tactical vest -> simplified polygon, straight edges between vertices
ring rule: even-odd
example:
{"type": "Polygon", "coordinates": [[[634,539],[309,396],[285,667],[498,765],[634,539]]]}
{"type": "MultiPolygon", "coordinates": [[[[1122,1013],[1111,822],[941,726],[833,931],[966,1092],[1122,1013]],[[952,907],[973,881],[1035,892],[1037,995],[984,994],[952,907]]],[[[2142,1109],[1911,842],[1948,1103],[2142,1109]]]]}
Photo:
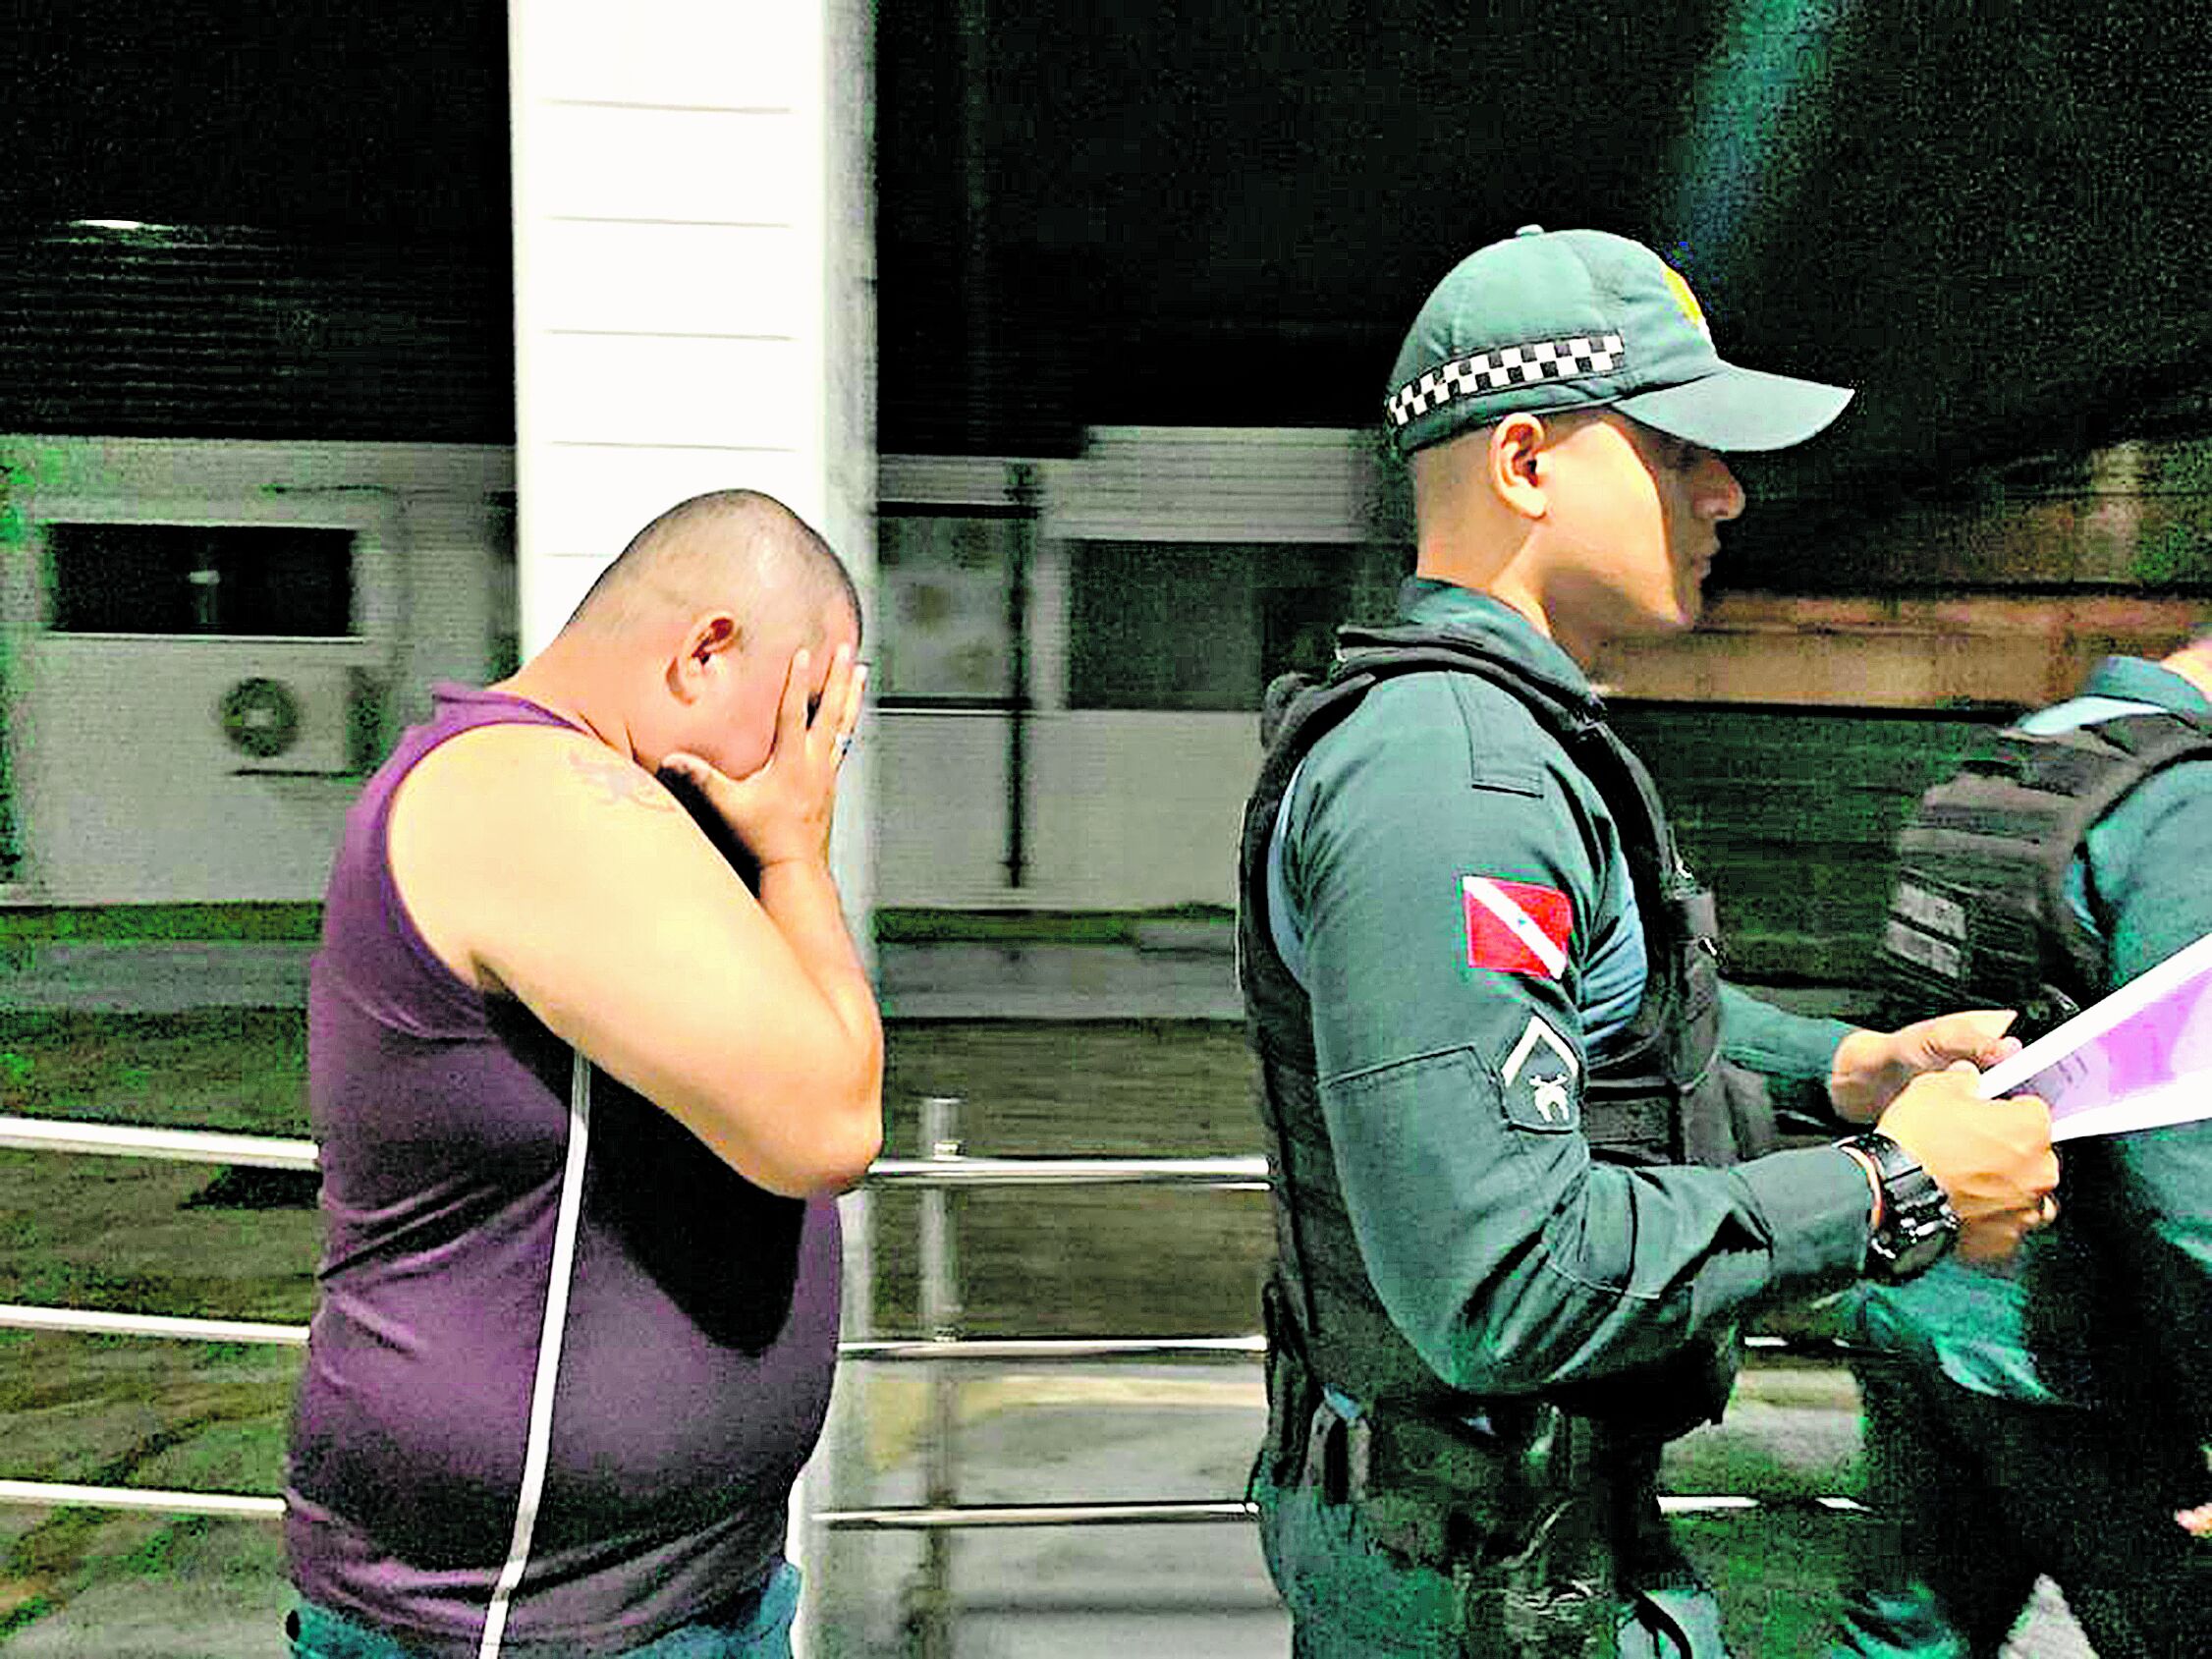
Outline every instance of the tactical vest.
{"type": "MultiPolygon", "coordinates": [[[[2212,757],[2212,718],[2160,711],[2126,715],[2068,731],[2037,734],[2011,727],[1996,736],[1990,749],[1927,792],[1898,840],[1897,871],[1879,956],[1886,1013],[1893,1024],[1966,1006],[2011,1007],[2021,1011],[2016,1032],[2029,1040],[2068,1019],[2101,994],[2106,975],[2104,940],[2078,916],[2069,895],[2069,877],[2091,827],[2147,778],[2180,761],[2212,757]]],[[[2087,894],[2093,917],[2106,924],[2093,884],[2087,894]]]]}
{"type": "MultiPolygon", "coordinates": [[[[1319,684],[1288,676],[1270,688],[1261,727],[1267,751],[1243,823],[1238,956],[1251,1040],[1257,1053],[1274,1180],[1278,1265],[1270,1296],[1271,1346],[1320,1382],[1377,1410],[1444,1421],[1498,1414],[1499,1404],[1451,1391],[1396,1329],[1366,1275],[1337,1176],[1320,1104],[1309,999],[1274,947],[1267,903],[1267,853],[1297,764],[1383,680],[1415,672],[1468,673],[1506,690],[1525,704],[1601,793],[1619,828],[1645,933],[1647,984],[1631,1023],[1584,1076],[1583,1128],[1594,1157],[1627,1164],[1730,1163],[1770,1147],[1774,1124],[1762,1090],[1738,1086],[1749,1078],[1719,1063],[1719,959],[1714,902],[1684,864],[1647,772],[1598,716],[1561,701],[1511,664],[1459,637],[1404,628],[1342,631],[1336,666],[1319,684]]],[[[1635,1416],[1662,1437],[1717,1414],[1733,1375],[1733,1339],[1627,1376],[1559,1389],[1544,1398],[1578,1414],[1635,1416]]],[[[1296,1400],[1276,1400],[1275,1415],[1296,1414],[1296,1400]]]]}

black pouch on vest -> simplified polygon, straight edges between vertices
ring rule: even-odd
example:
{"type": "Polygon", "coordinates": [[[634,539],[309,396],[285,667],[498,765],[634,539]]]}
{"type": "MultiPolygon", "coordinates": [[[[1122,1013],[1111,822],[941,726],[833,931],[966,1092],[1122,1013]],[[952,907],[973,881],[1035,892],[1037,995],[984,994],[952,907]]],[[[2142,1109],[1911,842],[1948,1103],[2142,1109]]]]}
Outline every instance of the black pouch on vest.
{"type": "Polygon", "coordinates": [[[1263,1285],[1261,1299],[1263,1328],[1266,1340],[1265,1383],[1268,1405],[1268,1427],[1263,1452],[1268,1478],[1279,1489],[1297,1484],[1306,1462],[1309,1425],[1321,1396],[1303,1359],[1297,1330],[1282,1302],[1285,1293],[1278,1278],[1271,1274],[1263,1285]]]}
{"type": "Polygon", "coordinates": [[[1572,1413],[1600,1420],[1607,1432],[1630,1444],[1661,1444],[1720,1418],[1731,1394],[1741,1362],[1741,1335],[1733,1329],[1721,1335],[1689,1344],[1665,1356],[1600,1380],[1556,1388],[1546,1393],[1572,1413]]]}
{"type": "Polygon", "coordinates": [[[1407,1561],[1449,1575],[1457,1561],[1494,1562],[1521,1548],[1535,1503],[1529,1461],[1533,1424],[1519,1432],[1495,1433],[1412,1415],[1369,1412],[1344,1425],[1346,1491],[1367,1532],[1385,1549],[1407,1561]]]}

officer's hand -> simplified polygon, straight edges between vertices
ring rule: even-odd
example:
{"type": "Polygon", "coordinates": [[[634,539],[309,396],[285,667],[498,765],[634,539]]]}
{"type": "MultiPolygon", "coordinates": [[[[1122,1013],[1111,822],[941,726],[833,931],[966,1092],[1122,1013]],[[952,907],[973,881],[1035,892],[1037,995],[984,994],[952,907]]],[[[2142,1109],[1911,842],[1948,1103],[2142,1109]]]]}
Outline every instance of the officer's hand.
{"type": "Polygon", "coordinates": [[[839,645],[815,709],[809,716],[809,651],[795,652],[780,704],[773,747],[761,767],[741,780],[728,777],[699,756],[681,751],[668,754],[662,765],[697,787],[762,867],[788,860],[826,860],[840,764],[862,710],[867,670],[857,663],[849,646],[839,645]]]}
{"type": "Polygon", "coordinates": [[[1891,1032],[1854,1029],[1838,1048],[1829,1082],[1830,1098],[1841,1116],[1852,1122],[1872,1123],[1914,1078],[1964,1060],[1984,1070],[2020,1049],[2019,1039],[2005,1034],[2017,1017],[2013,1010],[1986,1009],[1960,1012],[1913,1023],[1891,1032]]]}
{"type": "Polygon", "coordinates": [[[2026,1094],[1986,1101],[1977,1095],[1978,1070],[1963,1060],[1941,1072],[1923,1075],[1902,1089],[1876,1126],[1914,1158],[1944,1189],[1962,1223],[1958,1253],[1967,1260],[1994,1261],[2011,1255],[2026,1232],[2055,1220],[2059,1168],[2050,1143],[2049,1108],[2043,1100],[2026,1094]]]}
{"type": "Polygon", "coordinates": [[[2193,1536],[2201,1538],[2212,1538],[2212,1504],[2205,1504],[2189,1510],[2177,1512],[2175,1518],[2178,1523],[2193,1536]]]}

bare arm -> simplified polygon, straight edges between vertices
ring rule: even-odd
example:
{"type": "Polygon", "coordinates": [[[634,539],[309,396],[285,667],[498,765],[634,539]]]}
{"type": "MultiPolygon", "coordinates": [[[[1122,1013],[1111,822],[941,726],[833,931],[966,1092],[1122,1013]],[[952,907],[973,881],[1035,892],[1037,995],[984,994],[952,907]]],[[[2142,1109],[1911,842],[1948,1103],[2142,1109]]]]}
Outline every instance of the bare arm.
{"type": "MultiPolygon", "coordinates": [[[[603,1069],[675,1116],[754,1184],[791,1196],[838,1190],[857,1181],[880,1147],[881,1028],[823,857],[792,845],[763,849],[762,898],[756,901],[658,782],[588,737],[542,728],[495,727],[455,740],[419,765],[396,802],[390,836],[394,877],[427,942],[456,971],[485,989],[508,992],[603,1069]]],[[[818,795],[834,793],[834,760],[809,775],[818,795]]],[[[781,783],[803,783],[794,763],[781,783]]]]}
{"type": "Polygon", "coordinates": [[[878,1071],[881,1063],[881,1027],[874,994],[846,924],[839,894],[825,860],[784,860],[762,867],[759,902],[857,1048],[871,1051],[878,1071]]]}
{"type": "Polygon", "coordinates": [[[808,715],[806,690],[807,651],[795,656],[781,707],[775,747],[763,768],[742,780],[730,779],[697,756],[680,751],[667,757],[663,765],[695,787],[759,861],[759,902],[855,1043],[873,1050],[880,1072],[881,1031],[875,999],[846,925],[827,860],[838,770],[862,709],[867,671],[855,663],[849,648],[840,648],[824,687],[818,712],[808,715]]]}

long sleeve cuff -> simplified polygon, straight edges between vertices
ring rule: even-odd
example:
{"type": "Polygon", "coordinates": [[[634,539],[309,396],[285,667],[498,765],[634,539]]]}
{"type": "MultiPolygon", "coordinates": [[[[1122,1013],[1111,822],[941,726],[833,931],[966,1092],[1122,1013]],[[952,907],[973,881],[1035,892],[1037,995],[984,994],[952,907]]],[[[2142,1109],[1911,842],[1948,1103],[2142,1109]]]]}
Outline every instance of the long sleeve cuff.
{"type": "Polygon", "coordinates": [[[1862,1272],[1868,1243],[1872,1196],[1864,1172],[1853,1158],[1835,1146],[1817,1146],[1778,1152],[1739,1166],[1735,1173],[1744,1182],[1771,1240],[1773,1284],[1776,1291],[1807,1293],[1830,1288],[1862,1272]]]}

